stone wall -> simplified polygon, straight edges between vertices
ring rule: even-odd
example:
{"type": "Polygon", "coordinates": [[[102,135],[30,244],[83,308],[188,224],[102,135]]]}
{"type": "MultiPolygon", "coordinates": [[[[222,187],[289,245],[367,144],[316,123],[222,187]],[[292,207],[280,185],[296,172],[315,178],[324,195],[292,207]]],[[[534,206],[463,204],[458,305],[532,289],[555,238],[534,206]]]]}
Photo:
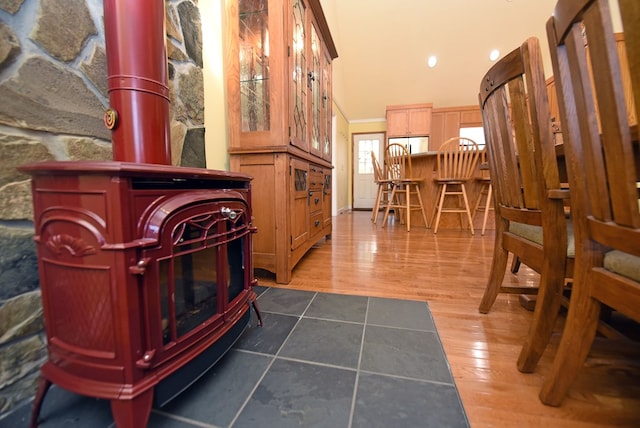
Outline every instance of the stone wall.
{"type": "MultiPolygon", "coordinates": [[[[15,170],[17,165],[43,160],[112,160],[110,133],[103,125],[103,114],[108,105],[102,0],[0,0],[0,416],[33,398],[40,365],[46,360],[45,339],[35,251],[31,194],[29,177],[15,170]]],[[[166,0],[167,47],[171,96],[171,138],[172,160],[173,165],[205,167],[204,144],[204,104],[202,62],[202,39],[200,15],[196,0],[166,0]]]]}

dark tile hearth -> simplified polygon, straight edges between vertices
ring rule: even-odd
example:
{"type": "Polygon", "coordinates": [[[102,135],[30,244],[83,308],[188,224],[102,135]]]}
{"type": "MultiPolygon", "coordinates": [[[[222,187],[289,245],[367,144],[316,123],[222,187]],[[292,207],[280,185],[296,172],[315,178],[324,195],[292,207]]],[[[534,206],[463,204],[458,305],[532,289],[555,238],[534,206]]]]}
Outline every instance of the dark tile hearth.
{"type": "MultiPolygon", "coordinates": [[[[149,423],[150,428],[227,427],[416,427],[469,427],[468,422],[427,304],[414,301],[321,293],[274,288],[257,287],[258,303],[263,314],[264,327],[257,327],[253,314],[251,325],[225,357],[193,385],[164,407],[153,409],[149,423]]],[[[53,386],[47,395],[40,416],[42,428],[114,427],[108,401],[80,396],[53,386]]],[[[31,408],[26,406],[0,420],[0,427],[28,427],[31,408]]]]}

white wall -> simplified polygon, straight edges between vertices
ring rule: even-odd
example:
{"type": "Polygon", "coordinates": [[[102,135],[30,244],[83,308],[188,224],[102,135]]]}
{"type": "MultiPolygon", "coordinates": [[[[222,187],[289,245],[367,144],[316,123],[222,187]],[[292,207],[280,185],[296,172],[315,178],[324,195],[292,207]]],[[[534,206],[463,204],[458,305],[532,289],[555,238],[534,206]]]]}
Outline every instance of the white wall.
{"type": "Polygon", "coordinates": [[[229,170],[227,119],[228,113],[226,99],[226,81],[224,73],[223,52],[225,29],[224,16],[225,0],[207,0],[199,2],[202,23],[203,43],[203,65],[205,100],[205,116],[204,120],[205,132],[206,165],[208,169],[229,170]]]}

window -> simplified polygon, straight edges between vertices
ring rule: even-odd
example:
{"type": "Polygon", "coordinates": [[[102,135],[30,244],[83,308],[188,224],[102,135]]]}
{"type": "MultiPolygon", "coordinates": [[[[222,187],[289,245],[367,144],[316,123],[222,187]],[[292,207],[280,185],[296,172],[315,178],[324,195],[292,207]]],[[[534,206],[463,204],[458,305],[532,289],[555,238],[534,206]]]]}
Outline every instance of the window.
{"type": "Polygon", "coordinates": [[[380,140],[376,139],[360,139],[358,142],[358,174],[373,174],[373,169],[371,157],[371,152],[373,151],[377,159],[381,159],[379,152],[380,140]]]}
{"type": "Polygon", "coordinates": [[[472,140],[477,143],[480,149],[483,149],[485,145],[485,137],[483,127],[466,127],[460,128],[459,135],[461,137],[468,138],[472,140]]]}

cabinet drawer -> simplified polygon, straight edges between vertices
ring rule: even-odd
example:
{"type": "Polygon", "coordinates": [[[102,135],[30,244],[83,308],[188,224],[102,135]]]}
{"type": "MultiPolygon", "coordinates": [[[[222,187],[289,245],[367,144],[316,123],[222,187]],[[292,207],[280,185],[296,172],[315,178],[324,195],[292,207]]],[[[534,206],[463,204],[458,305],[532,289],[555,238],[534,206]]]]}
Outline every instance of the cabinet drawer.
{"type": "Polygon", "coordinates": [[[310,218],[309,231],[311,236],[313,236],[322,229],[324,225],[323,216],[323,212],[321,211],[319,212],[311,215],[310,218]]]}
{"type": "Polygon", "coordinates": [[[324,174],[322,168],[317,167],[313,165],[310,165],[309,170],[309,189],[321,189],[324,185],[324,174]]]}
{"type": "Polygon", "coordinates": [[[309,209],[310,213],[314,213],[322,210],[323,194],[321,189],[319,190],[313,190],[309,191],[309,209]]]}

